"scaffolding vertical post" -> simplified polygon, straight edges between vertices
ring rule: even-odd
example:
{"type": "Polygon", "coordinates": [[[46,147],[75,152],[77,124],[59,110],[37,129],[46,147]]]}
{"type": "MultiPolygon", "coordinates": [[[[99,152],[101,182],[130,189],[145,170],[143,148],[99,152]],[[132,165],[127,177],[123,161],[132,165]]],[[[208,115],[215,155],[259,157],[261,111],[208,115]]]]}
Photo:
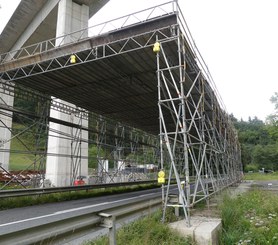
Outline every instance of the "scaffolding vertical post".
{"type": "Polygon", "coordinates": [[[71,113],[71,122],[74,123],[75,119],[78,115],[78,128],[71,128],[71,182],[70,180],[71,185],[74,185],[74,183],[79,177],[81,181],[82,180],[81,173],[81,165],[82,153],[81,155],[82,147],[82,123],[83,111],[78,108],[76,108],[75,113],[71,113]]]}
{"type": "Polygon", "coordinates": [[[106,121],[100,114],[97,121],[97,130],[98,134],[97,135],[97,153],[98,173],[98,180],[96,180],[100,183],[106,183],[106,177],[107,173],[106,166],[105,152],[103,148],[104,145],[106,145],[106,121]]]}
{"type": "MultiPolygon", "coordinates": [[[[160,152],[160,169],[162,170],[164,169],[164,165],[163,146],[163,139],[162,119],[162,115],[159,110],[159,132],[160,152]]],[[[158,106],[160,106],[161,94],[161,86],[160,71],[160,57],[159,53],[161,52],[156,52],[157,73],[158,91],[158,106]]],[[[165,187],[163,183],[161,187],[162,193],[162,201],[164,204],[165,200],[165,187]]],[[[171,176],[168,176],[169,182],[171,181],[171,176]]],[[[156,40],[158,43],[158,36],[156,36],[156,40]]]]}
{"type": "MultiPolygon", "coordinates": [[[[178,45],[179,65],[180,87],[180,92],[181,92],[180,96],[181,102],[182,119],[181,130],[183,137],[183,155],[185,174],[185,185],[187,204],[188,225],[190,226],[190,215],[189,211],[190,203],[190,176],[189,169],[188,152],[187,131],[186,116],[185,95],[184,91],[185,75],[186,70],[185,53],[185,49],[183,45],[183,36],[179,29],[178,30],[178,45]],[[182,43],[181,41],[182,38],[182,43]]],[[[176,4],[177,4],[177,0],[176,0],[176,4]]]]}
{"type": "MultiPolygon", "coordinates": [[[[170,160],[170,169],[164,205],[162,222],[163,220],[164,222],[166,209],[167,206],[181,207],[183,209],[186,222],[189,227],[190,225],[190,218],[188,214],[189,207],[188,203],[188,199],[185,195],[184,190],[181,183],[180,174],[177,168],[177,157],[179,148],[182,143],[186,147],[186,141],[187,133],[184,129],[183,123],[185,123],[185,107],[182,102],[184,99],[181,94],[181,89],[184,89],[182,85],[183,75],[181,60],[181,54],[179,46],[177,50],[179,54],[178,65],[172,65],[169,60],[163,49],[163,45],[157,41],[154,45],[153,51],[156,53],[157,57],[158,101],[160,125],[160,137],[163,141],[162,148],[164,143],[165,144],[170,160]],[[170,182],[172,171],[173,171],[177,184],[179,196],[177,204],[171,204],[168,199],[169,197],[170,182]],[[161,52],[164,68],[160,68],[160,59],[159,52],[161,52]],[[169,114],[171,115],[172,121],[166,120],[169,114]]],[[[179,40],[180,36],[179,33],[175,36],[179,40]]],[[[180,46],[180,42],[178,41],[176,45],[180,46]]],[[[183,154],[184,159],[186,155],[183,154]]]]}
{"type": "Polygon", "coordinates": [[[34,170],[38,169],[37,170],[39,174],[40,178],[41,179],[36,178],[33,184],[36,188],[40,183],[43,188],[44,186],[45,174],[46,166],[45,166],[47,151],[47,137],[44,141],[43,138],[43,134],[45,131],[45,135],[48,135],[48,126],[47,128],[49,118],[50,104],[48,99],[43,99],[38,102],[38,107],[37,109],[40,116],[35,136],[35,151],[34,170]],[[37,153],[39,156],[38,160],[37,158],[37,153]],[[37,161],[39,161],[38,165],[37,161]]]}

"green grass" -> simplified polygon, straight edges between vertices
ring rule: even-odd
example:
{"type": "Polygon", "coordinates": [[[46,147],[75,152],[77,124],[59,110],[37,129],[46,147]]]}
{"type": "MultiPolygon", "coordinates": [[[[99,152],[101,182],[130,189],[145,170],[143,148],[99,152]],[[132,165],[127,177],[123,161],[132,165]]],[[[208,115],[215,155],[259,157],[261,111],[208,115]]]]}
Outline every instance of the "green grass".
{"type": "Polygon", "coordinates": [[[278,180],[278,172],[274,172],[274,173],[246,173],[244,176],[244,180],[278,180]]]}
{"type": "Polygon", "coordinates": [[[32,171],[33,167],[33,163],[34,159],[33,155],[27,154],[11,154],[10,157],[10,161],[9,170],[13,171],[17,171],[31,169],[32,171]]]}
{"type": "Polygon", "coordinates": [[[248,244],[257,245],[265,245],[267,244],[278,245],[278,195],[270,192],[265,192],[257,190],[253,190],[237,198],[233,199],[227,195],[224,199],[221,208],[221,215],[223,228],[220,240],[220,245],[248,244]]]}
{"type": "MultiPolygon", "coordinates": [[[[31,170],[34,167],[30,166],[34,160],[34,155],[30,154],[21,154],[13,152],[10,155],[9,171],[10,170],[23,170],[27,168],[28,166],[31,170]]],[[[22,143],[26,144],[29,148],[33,149],[34,147],[34,142],[35,140],[31,132],[25,132],[25,133],[19,136],[12,139],[11,144],[11,151],[28,151],[24,145],[22,143]],[[22,141],[21,143],[20,140],[22,141]]],[[[13,126],[13,132],[16,134],[24,130],[25,128],[24,126],[20,124],[14,123],[13,126]]]]}
{"type": "MultiPolygon", "coordinates": [[[[193,245],[192,238],[186,238],[188,239],[183,238],[173,231],[165,224],[161,223],[162,212],[158,211],[152,215],[142,218],[130,224],[124,226],[117,231],[116,240],[118,245],[163,245],[161,244],[168,245],[193,245]]],[[[85,243],[87,245],[108,245],[109,241],[107,237],[103,237],[98,240],[85,243]]],[[[167,220],[173,221],[173,214],[168,212],[167,216],[167,220]]]]}

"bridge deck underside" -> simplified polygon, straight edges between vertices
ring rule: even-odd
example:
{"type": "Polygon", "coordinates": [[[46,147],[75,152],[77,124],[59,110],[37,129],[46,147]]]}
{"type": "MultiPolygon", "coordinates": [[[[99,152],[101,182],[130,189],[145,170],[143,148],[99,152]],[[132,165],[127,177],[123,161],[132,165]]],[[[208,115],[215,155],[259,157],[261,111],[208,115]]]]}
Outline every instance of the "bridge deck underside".
{"type": "MultiPolygon", "coordinates": [[[[173,32],[173,26],[177,26],[176,15],[171,15],[127,28],[109,33],[101,37],[93,37],[86,40],[79,50],[75,50],[74,46],[60,47],[39,55],[39,67],[34,67],[32,63],[36,55],[28,57],[28,59],[21,58],[0,66],[0,70],[7,72],[14,82],[64,100],[83,108],[123,122],[153,134],[159,134],[158,111],[157,80],[156,69],[157,71],[156,56],[151,49],[157,37],[161,42],[166,53],[173,66],[179,64],[177,52],[177,41],[173,32]],[[68,63],[71,52],[77,54],[77,63],[73,65],[68,63]],[[94,57],[86,60],[92,49],[98,50],[94,57]],[[49,63],[48,54],[52,54],[54,62],[49,63]],[[25,69],[25,74],[17,67],[17,63],[25,69]],[[60,67],[58,63],[67,64],[60,67]]],[[[188,67],[193,79],[187,79],[184,88],[188,91],[197,72],[188,67]]],[[[207,83],[205,87],[208,102],[213,91],[207,83]]],[[[200,93],[196,87],[191,94],[196,94],[196,103],[200,93]]],[[[178,80],[178,68],[173,73],[178,80]]],[[[6,75],[1,74],[3,79],[9,79],[6,75]]],[[[194,63],[194,58],[190,52],[192,61],[194,63]]],[[[207,109],[209,114],[210,109],[208,105],[207,109]]]]}

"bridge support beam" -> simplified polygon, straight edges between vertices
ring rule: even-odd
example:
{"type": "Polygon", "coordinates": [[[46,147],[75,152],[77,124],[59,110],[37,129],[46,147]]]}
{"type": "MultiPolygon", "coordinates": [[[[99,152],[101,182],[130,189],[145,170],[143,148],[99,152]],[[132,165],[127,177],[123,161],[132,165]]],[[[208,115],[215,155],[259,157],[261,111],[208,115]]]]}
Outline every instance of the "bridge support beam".
{"type": "MultiPolygon", "coordinates": [[[[62,125],[51,123],[50,126],[50,132],[48,142],[48,154],[46,166],[46,179],[50,179],[53,185],[60,186],[72,185],[78,176],[88,176],[88,132],[80,129],[74,129],[62,125]],[[61,133],[67,137],[61,137],[61,133]],[[51,129],[56,132],[51,133],[51,129]]],[[[72,32],[88,27],[89,15],[89,6],[83,4],[80,5],[71,0],[60,0],[58,8],[58,15],[56,33],[56,38],[72,32]]],[[[75,123],[81,126],[88,127],[88,121],[80,119],[80,114],[79,118],[74,115],[68,115],[62,112],[51,110],[49,115],[52,117],[75,123]]],[[[67,36],[68,39],[61,38],[56,40],[56,45],[60,45],[64,43],[71,42],[74,38],[74,34],[71,36],[67,36]]],[[[59,100],[59,101],[72,107],[74,107],[74,105],[59,100]]]]}

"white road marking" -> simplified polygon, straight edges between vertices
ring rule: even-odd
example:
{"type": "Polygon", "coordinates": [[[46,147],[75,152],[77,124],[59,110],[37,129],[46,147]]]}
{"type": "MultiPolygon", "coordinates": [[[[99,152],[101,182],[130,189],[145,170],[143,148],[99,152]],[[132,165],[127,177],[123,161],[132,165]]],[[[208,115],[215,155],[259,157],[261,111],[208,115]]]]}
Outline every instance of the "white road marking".
{"type": "Polygon", "coordinates": [[[132,197],[124,199],[109,202],[105,202],[97,204],[85,206],[77,208],[70,209],[56,212],[51,214],[45,215],[40,216],[26,219],[12,222],[3,224],[0,224],[0,227],[3,227],[11,225],[18,224],[30,221],[37,220],[50,217],[57,215],[63,214],[76,211],[82,210],[99,206],[121,202],[138,198],[139,197],[143,197],[151,195],[153,195],[153,193],[149,193],[149,194],[140,195],[135,197],[132,197]]]}

